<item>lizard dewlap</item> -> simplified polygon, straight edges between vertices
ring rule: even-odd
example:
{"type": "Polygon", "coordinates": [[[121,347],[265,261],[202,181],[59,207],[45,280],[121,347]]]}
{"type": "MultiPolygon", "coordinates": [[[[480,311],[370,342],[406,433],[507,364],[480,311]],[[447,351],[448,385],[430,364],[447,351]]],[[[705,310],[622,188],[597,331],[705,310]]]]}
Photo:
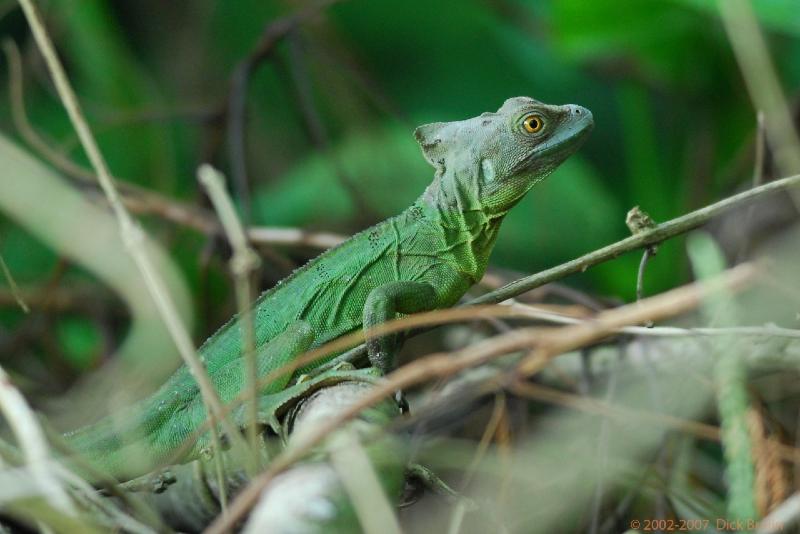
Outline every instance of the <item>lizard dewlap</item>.
{"type": "MultiPolygon", "coordinates": [[[[435,170],[431,184],[407,210],[356,235],[313,260],[258,298],[253,307],[259,376],[265,376],[312,348],[359,328],[368,329],[399,315],[452,306],[482,277],[504,216],[527,192],[579,148],[594,125],[590,111],[577,105],[548,105],[527,97],[510,98],[496,111],[465,120],[427,124],[417,128],[414,134],[425,158],[435,170]]],[[[101,422],[66,435],[71,446],[97,467],[119,476],[135,476],[166,460],[204,423],[206,416],[197,385],[186,368],[182,367],[151,397],[130,408],[124,416],[101,422]]],[[[223,402],[233,400],[247,384],[242,355],[242,334],[236,316],[201,346],[200,355],[223,402]]],[[[368,338],[367,347],[371,365],[384,374],[393,368],[398,338],[391,335],[368,338]]],[[[286,374],[263,387],[258,404],[272,410],[262,418],[271,422],[280,400],[292,377],[286,374]]],[[[187,453],[186,461],[209,447],[207,432],[187,453]]],[[[322,363],[321,359],[297,372],[308,372],[322,363]]],[[[239,409],[236,423],[244,426],[246,419],[239,409]]]]}

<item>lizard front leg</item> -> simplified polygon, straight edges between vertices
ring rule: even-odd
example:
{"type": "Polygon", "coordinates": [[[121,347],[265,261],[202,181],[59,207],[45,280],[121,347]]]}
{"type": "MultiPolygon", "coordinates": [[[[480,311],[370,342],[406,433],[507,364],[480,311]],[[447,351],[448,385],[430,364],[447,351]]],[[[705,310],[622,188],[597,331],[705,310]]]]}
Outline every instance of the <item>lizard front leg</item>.
{"type": "MultiPolygon", "coordinates": [[[[395,358],[399,342],[399,335],[395,333],[378,336],[370,336],[370,329],[389,320],[396,318],[398,314],[406,314],[432,310],[436,308],[437,298],[436,293],[432,285],[425,282],[405,281],[389,282],[374,289],[369,294],[364,307],[363,325],[367,339],[366,344],[370,363],[384,374],[393,370],[396,366],[395,358]]],[[[396,396],[402,410],[406,412],[407,406],[401,392],[398,392],[396,396]]]]}

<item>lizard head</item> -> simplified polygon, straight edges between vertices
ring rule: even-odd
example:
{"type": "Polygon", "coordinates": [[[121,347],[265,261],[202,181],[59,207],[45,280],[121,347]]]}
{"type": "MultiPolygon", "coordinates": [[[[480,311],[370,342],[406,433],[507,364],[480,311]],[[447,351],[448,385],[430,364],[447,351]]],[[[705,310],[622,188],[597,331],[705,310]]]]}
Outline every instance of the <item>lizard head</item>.
{"type": "Polygon", "coordinates": [[[527,97],[509,98],[495,113],[488,112],[467,120],[427,124],[416,128],[415,135],[426,159],[436,170],[436,177],[423,198],[442,209],[458,208],[462,211],[481,211],[491,216],[503,215],[535,184],[543,179],[580,147],[594,126],[591,111],[576,105],[548,105],[527,97]]]}

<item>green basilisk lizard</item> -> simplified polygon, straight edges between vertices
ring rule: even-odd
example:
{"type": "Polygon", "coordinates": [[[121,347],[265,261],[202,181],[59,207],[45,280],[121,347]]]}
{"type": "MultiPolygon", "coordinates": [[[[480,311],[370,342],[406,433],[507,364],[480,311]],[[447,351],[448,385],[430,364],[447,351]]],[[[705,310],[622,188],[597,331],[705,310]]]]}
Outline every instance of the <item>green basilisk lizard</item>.
{"type": "MultiPolygon", "coordinates": [[[[264,376],[311,349],[359,328],[368,329],[397,316],[452,306],[483,276],[504,215],[535,185],[578,149],[594,125],[590,111],[577,105],[548,105],[524,96],[509,99],[496,111],[461,121],[427,124],[416,128],[415,136],[427,161],[436,169],[432,183],[406,211],[357,234],[340,245],[321,254],[258,298],[253,309],[259,376],[264,376]]],[[[167,459],[207,418],[197,385],[184,365],[156,392],[115,419],[109,418],[65,435],[69,445],[96,466],[114,474],[135,475],[167,459]],[[146,457],[145,465],[136,465],[135,452],[146,457]]],[[[200,346],[200,356],[223,402],[233,400],[246,385],[242,351],[242,332],[236,316],[200,346]]],[[[382,374],[392,370],[398,342],[396,334],[367,338],[368,360],[382,374]]],[[[261,390],[260,406],[274,411],[283,398],[291,398],[290,379],[300,373],[307,372],[326,361],[321,359],[291,374],[275,379],[261,390]]],[[[187,459],[195,457],[208,446],[207,432],[187,454],[187,459]]],[[[238,424],[245,425],[244,411],[234,412],[238,424]]]]}

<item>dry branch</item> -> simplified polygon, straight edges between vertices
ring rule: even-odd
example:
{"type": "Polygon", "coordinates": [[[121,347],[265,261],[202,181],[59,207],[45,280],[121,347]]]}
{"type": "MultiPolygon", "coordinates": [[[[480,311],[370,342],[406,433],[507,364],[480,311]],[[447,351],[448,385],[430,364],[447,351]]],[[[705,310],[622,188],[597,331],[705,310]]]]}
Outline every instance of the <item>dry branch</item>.
{"type": "Polygon", "coordinates": [[[627,252],[656,244],[699,227],[724,212],[767,194],[800,185],[800,174],[773,181],[727,198],[666,222],[659,224],[654,228],[632,236],[550,269],[517,280],[503,287],[472,300],[467,304],[479,304],[498,303],[572,274],[584,271],[593,266],[615,258],[627,252]]]}
{"type": "Polygon", "coordinates": [[[257,464],[258,430],[258,408],[257,404],[258,392],[258,375],[256,355],[256,338],[253,311],[253,293],[250,280],[258,268],[260,259],[248,245],[247,238],[236,213],[235,207],[226,190],[224,176],[210,165],[202,165],[198,170],[198,179],[204,186],[219,216],[233,252],[230,262],[230,267],[234,277],[237,306],[242,327],[244,355],[247,382],[245,403],[248,407],[249,421],[247,432],[248,441],[255,464],[257,464]]]}

